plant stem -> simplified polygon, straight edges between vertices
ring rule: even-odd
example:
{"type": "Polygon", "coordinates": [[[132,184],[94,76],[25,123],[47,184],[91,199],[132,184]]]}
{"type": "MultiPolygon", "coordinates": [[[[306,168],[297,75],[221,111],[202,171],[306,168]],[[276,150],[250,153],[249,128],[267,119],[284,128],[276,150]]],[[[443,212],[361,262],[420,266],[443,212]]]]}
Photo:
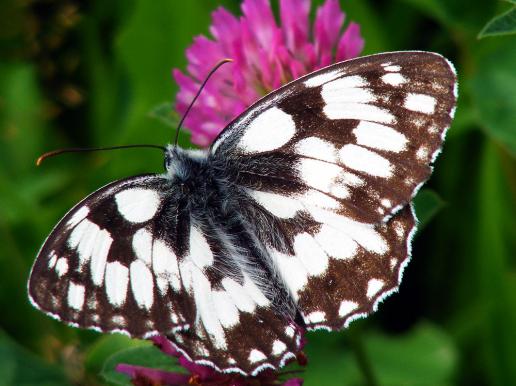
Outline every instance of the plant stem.
{"type": "Polygon", "coordinates": [[[367,354],[364,346],[362,337],[361,333],[359,329],[355,329],[351,335],[350,333],[350,339],[351,347],[353,351],[358,367],[363,376],[365,386],[379,386],[379,384],[373,370],[372,365],[367,354]]]}

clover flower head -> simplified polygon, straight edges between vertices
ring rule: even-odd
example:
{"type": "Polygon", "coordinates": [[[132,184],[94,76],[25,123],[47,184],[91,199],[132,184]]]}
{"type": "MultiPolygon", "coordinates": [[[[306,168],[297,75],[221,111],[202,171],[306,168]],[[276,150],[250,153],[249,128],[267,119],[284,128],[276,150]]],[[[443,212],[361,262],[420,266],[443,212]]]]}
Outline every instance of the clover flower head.
{"type": "Polygon", "coordinates": [[[183,115],[204,78],[216,63],[225,58],[232,58],[234,63],[221,68],[207,84],[184,122],[191,133],[191,141],[200,146],[208,146],[226,125],[262,96],[286,83],[303,75],[336,62],[356,57],[361,51],[364,44],[358,24],[352,22],[343,30],[345,16],[340,7],[338,0],[327,0],[317,9],[313,26],[309,24],[310,0],[279,0],[279,25],[276,20],[268,0],[243,0],[241,7],[243,16],[237,17],[221,7],[212,13],[211,39],[205,36],[197,36],[186,52],[188,63],[186,74],[177,69],[172,72],[180,89],[176,98],[176,110],[183,115]]]}

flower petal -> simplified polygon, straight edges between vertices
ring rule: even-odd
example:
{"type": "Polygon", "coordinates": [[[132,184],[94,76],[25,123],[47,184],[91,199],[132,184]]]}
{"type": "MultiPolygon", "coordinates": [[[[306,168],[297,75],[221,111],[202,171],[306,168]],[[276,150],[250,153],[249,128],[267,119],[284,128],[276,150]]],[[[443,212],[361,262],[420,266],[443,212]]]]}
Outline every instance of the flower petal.
{"type": "Polygon", "coordinates": [[[316,51],[319,56],[319,61],[318,66],[323,67],[332,63],[333,53],[333,49],[337,42],[340,30],[344,21],[345,17],[344,13],[341,10],[338,0],[327,0],[317,11],[314,26],[314,35],[316,51]]]}
{"type": "Polygon", "coordinates": [[[237,40],[238,42],[240,27],[238,19],[228,11],[222,7],[220,7],[212,13],[212,24],[210,28],[210,31],[213,36],[220,45],[223,53],[228,57],[232,58],[233,56],[234,45],[237,40]]]}
{"type": "Polygon", "coordinates": [[[287,47],[294,56],[302,54],[304,45],[308,39],[309,29],[309,22],[308,18],[310,9],[310,0],[280,0],[280,11],[281,27],[285,41],[287,47]]]}
{"type": "Polygon", "coordinates": [[[192,75],[199,81],[205,80],[203,79],[213,67],[216,64],[221,60],[225,58],[224,52],[219,44],[201,35],[194,38],[194,43],[187,49],[186,54],[188,61],[188,72],[192,75]]]}
{"type": "Polygon", "coordinates": [[[168,339],[164,336],[159,335],[161,336],[155,336],[151,338],[151,341],[165,354],[179,358],[181,355],[179,351],[173,346],[169,339],[168,339]]]}
{"type": "Polygon", "coordinates": [[[302,386],[304,381],[300,378],[293,378],[288,380],[281,386],[302,386]]]}
{"type": "Polygon", "coordinates": [[[222,67],[207,84],[185,121],[185,127],[192,132],[191,142],[201,146],[208,146],[211,142],[227,124],[263,95],[290,81],[337,60],[347,59],[358,55],[364,44],[358,26],[352,22],[342,36],[341,31],[345,16],[340,8],[338,0],[325,0],[324,4],[318,8],[312,32],[313,42],[311,39],[309,22],[310,0],[279,0],[281,26],[277,24],[268,0],[243,0],[241,7],[244,16],[238,18],[221,7],[212,13],[212,23],[210,31],[215,40],[202,36],[196,37],[192,45],[187,49],[188,74],[174,71],[174,76],[180,88],[176,101],[176,108],[180,113],[184,113],[208,72],[221,60],[228,57],[233,58],[233,63],[222,67]]]}
{"type": "Polygon", "coordinates": [[[245,22],[254,33],[257,41],[262,47],[266,47],[275,37],[276,30],[278,29],[268,0],[244,0],[241,6],[244,16],[245,22]]]}
{"type": "Polygon", "coordinates": [[[148,368],[140,366],[125,364],[118,364],[115,369],[118,372],[128,375],[133,380],[140,380],[139,385],[143,379],[149,384],[160,384],[174,386],[180,386],[188,384],[190,377],[189,375],[148,368]]]}
{"type": "Polygon", "coordinates": [[[359,55],[362,50],[364,46],[364,40],[360,34],[360,27],[357,23],[351,22],[344,33],[339,42],[338,45],[336,57],[336,60],[339,61],[350,59],[355,57],[359,55]]]}

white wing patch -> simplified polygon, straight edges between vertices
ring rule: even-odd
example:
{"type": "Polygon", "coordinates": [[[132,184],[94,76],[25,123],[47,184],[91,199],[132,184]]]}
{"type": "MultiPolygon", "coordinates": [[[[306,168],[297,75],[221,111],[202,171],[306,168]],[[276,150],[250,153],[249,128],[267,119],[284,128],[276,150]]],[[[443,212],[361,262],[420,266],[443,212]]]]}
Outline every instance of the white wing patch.
{"type": "Polygon", "coordinates": [[[82,221],[89,213],[90,212],[89,207],[85,205],[86,206],[82,206],[79,210],[77,210],[67,223],[67,225],[71,228],[75,227],[78,223],[82,221]]]}
{"type": "Polygon", "coordinates": [[[295,199],[284,195],[274,193],[252,190],[248,190],[248,194],[259,204],[272,214],[280,218],[286,219],[295,217],[297,212],[303,209],[303,207],[301,203],[295,199]]]}
{"type": "Polygon", "coordinates": [[[354,119],[371,121],[389,124],[395,123],[395,117],[388,110],[369,104],[376,99],[373,93],[365,87],[368,83],[364,78],[355,75],[341,78],[330,82],[323,85],[321,95],[325,104],[323,111],[328,119],[354,119]]]}
{"type": "Polygon", "coordinates": [[[153,218],[157,211],[161,201],[157,192],[157,191],[151,189],[135,188],[131,188],[121,191],[115,195],[115,199],[118,210],[123,217],[128,221],[134,223],[140,223],[145,222],[153,218]]]}
{"type": "MultiPolygon", "coordinates": [[[[200,269],[193,265],[190,265],[192,289],[199,318],[215,346],[220,349],[227,349],[227,344],[226,337],[213,300],[213,296],[210,282],[200,269]]],[[[182,269],[180,273],[184,273],[182,269]]]]}
{"type": "Polygon", "coordinates": [[[202,233],[198,228],[192,225],[190,228],[189,251],[187,258],[192,260],[197,267],[202,268],[207,267],[212,265],[214,260],[213,254],[209,245],[206,239],[202,233]]]}
{"type": "Polygon", "coordinates": [[[58,276],[61,277],[67,274],[69,267],[67,258],[59,258],[55,264],[55,269],[58,276]]]}
{"type": "Polygon", "coordinates": [[[351,301],[345,300],[340,303],[338,314],[339,312],[339,316],[343,317],[349,314],[358,308],[358,303],[351,301]]]}
{"type": "Polygon", "coordinates": [[[112,262],[107,264],[106,269],[106,277],[105,284],[106,294],[109,301],[113,306],[118,307],[122,306],[126,302],[127,291],[129,279],[129,269],[125,266],[118,262],[112,262]]]}
{"type": "Polygon", "coordinates": [[[426,114],[433,114],[437,103],[437,100],[433,97],[428,95],[413,93],[408,93],[405,99],[404,103],[404,107],[410,110],[426,114]]]}
{"type": "Polygon", "coordinates": [[[308,137],[297,142],[295,149],[298,154],[306,156],[312,158],[332,163],[336,163],[338,158],[337,155],[337,150],[334,145],[320,138],[314,137],[308,137]]]}
{"type": "Polygon", "coordinates": [[[272,107],[264,111],[250,122],[249,126],[240,140],[239,145],[245,152],[253,153],[269,151],[279,148],[285,144],[295,135],[296,131],[295,123],[290,115],[276,107],[272,107]]]}
{"type": "Polygon", "coordinates": [[[330,194],[339,198],[345,198],[349,197],[350,193],[346,188],[343,182],[345,178],[345,173],[343,169],[337,165],[314,159],[306,158],[301,158],[298,162],[297,166],[301,177],[307,185],[316,189],[330,194]]]}
{"type": "MultiPolygon", "coordinates": [[[[332,212],[315,208],[307,208],[314,219],[324,225],[321,228],[327,227],[325,233],[329,233],[327,237],[319,236],[328,241],[332,240],[340,240],[343,236],[348,237],[359,244],[365,249],[372,253],[385,254],[388,250],[388,245],[386,241],[376,230],[373,224],[361,223],[344,216],[339,215],[332,212]],[[340,233],[330,236],[329,235],[331,231],[328,228],[330,228],[340,233]]],[[[345,240],[337,243],[333,241],[329,244],[346,244],[345,240]]]]}
{"type": "Polygon", "coordinates": [[[402,85],[407,82],[407,79],[402,75],[398,73],[388,73],[384,75],[381,78],[384,83],[397,87],[398,87],[402,85]]]}
{"type": "Polygon", "coordinates": [[[272,353],[275,355],[279,355],[284,352],[287,348],[287,347],[284,342],[283,342],[279,340],[275,340],[273,343],[273,348],[272,353]]]}
{"type": "Polygon", "coordinates": [[[229,328],[235,326],[239,321],[239,312],[237,308],[233,302],[229,294],[225,291],[212,291],[212,297],[216,312],[221,324],[224,328],[229,328]]]}
{"type": "Polygon", "coordinates": [[[83,307],[85,298],[85,286],[71,282],[69,283],[67,300],[70,307],[78,311],[81,311],[83,307]]]}
{"type": "Polygon", "coordinates": [[[170,285],[174,291],[179,291],[181,287],[179,269],[176,255],[174,253],[162,240],[155,240],[153,244],[152,253],[152,268],[156,277],[156,281],[161,294],[165,295],[170,285]]]}
{"type": "Polygon", "coordinates": [[[113,239],[106,230],[102,231],[100,239],[98,240],[93,252],[90,264],[90,267],[92,278],[93,283],[98,286],[101,286],[104,280],[105,269],[107,263],[107,259],[113,240],[113,239]]]}
{"type": "Polygon", "coordinates": [[[235,305],[240,311],[252,313],[255,309],[257,304],[253,299],[250,294],[247,293],[242,286],[232,279],[230,278],[223,278],[222,283],[223,287],[229,295],[235,305]]]}
{"type": "Polygon", "coordinates": [[[309,274],[306,268],[298,257],[287,255],[271,248],[269,250],[269,254],[272,258],[279,272],[286,284],[295,300],[298,300],[298,292],[306,286],[309,274]]]}
{"type": "Polygon", "coordinates": [[[373,297],[382,289],[385,284],[383,280],[377,279],[371,279],[368,283],[367,292],[366,294],[368,298],[372,298],[373,297]]]}
{"type": "Polygon", "coordinates": [[[326,313],[322,311],[315,311],[305,316],[305,320],[309,323],[320,323],[326,320],[326,313]]]}
{"type": "Polygon", "coordinates": [[[353,131],[357,141],[357,144],[377,149],[395,152],[402,152],[406,147],[408,140],[405,135],[388,126],[368,121],[361,121],[353,131]]]}
{"type": "Polygon", "coordinates": [[[304,81],[304,85],[309,88],[316,87],[335,79],[340,77],[342,74],[342,70],[338,69],[340,70],[336,70],[325,73],[315,76],[309,78],[308,80],[304,81]]]}
{"type": "Polygon", "coordinates": [[[267,359],[267,358],[264,353],[256,349],[253,349],[250,353],[249,357],[249,361],[252,363],[254,363],[262,361],[267,359]]]}
{"type": "Polygon", "coordinates": [[[326,224],[323,224],[318,232],[315,236],[315,239],[328,255],[336,259],[352,259],[356,254],[358,246],[356,242],[352,240],[352,238],[332,227],[326,224]]]}
{"type": "Polygon", "coordinates": [[[152,237],[151,233],[147,230],[141,227],[133,236],[132,243],[133,250],[138,259],[139,259],[148,265],[151,263],[152,249],[152,237]]]}
{"type": "Polygon", "coordinates": [[[113,240],[111,236],[107,230],[101,230],[99,226],[85,218],[72,230],[67,242],[69,247],[77,251],[79,259],[77,270],[82,271],[85,265],[89,263],[94,284],[99,286],[103,283],[104,271],[108,254],[113,240]]]}
{"type": "Polygon", "coordinates": [[[323,273],[327,270],[329,262],[329,257],[321,247],[311,235],[305,232],[296,235],[294,239],[294,250],[297,256],[301,261],[311,275],[319,275],[323,273]]]}
{"type": "Polygon", "coordinates": [[[141,260],[133,261],[130,266],[130,277],[131,287],[135,300],[139,307],[149,310],[152,306],[154,301],[154,282],[152,274],[146,263],[141,260]]]}
{"type": "Polygon", "coordinates": [[[389,161],[377,153],[353,144],[346,144],[340,149],[339,154],[341,162],[346,166],[352,169],[363,172],[373,176],[388,178],[392,176],[393,167],[389,161]]]}

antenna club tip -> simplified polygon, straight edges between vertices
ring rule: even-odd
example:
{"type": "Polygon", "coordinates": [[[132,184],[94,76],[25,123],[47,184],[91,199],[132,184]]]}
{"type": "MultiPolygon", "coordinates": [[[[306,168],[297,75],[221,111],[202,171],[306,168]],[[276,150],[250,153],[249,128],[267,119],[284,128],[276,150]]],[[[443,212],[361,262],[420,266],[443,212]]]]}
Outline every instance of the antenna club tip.
{"type": "Polygon", "coordinates": [[[44,156],[40,156],[40,158],[39,156],[35,162],[36,166],[40,166],[44,158],[44,156]]]}

